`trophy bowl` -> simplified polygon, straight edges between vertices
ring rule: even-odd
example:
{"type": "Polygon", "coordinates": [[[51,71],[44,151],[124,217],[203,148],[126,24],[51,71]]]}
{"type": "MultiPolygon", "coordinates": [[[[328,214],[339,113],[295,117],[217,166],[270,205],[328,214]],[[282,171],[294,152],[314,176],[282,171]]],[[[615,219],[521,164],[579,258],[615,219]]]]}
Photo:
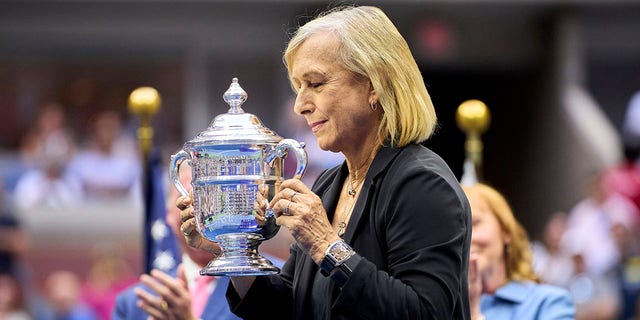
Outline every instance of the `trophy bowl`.
{"type": "Polygon", "coordinates": [[[260,191],[269,202],[279,190],[280,183],[284,180],[283,173],[284,158],[291,152],[295,154],[297,165],[294,175],[302,177],[307,167],[307,155],[303,144],[292,139],[284,139],[265,127],[257,117],[244,111],[241,106],[247,98],[246,92],[240,87],[237,78],[233,78],[231,85],[222,97],[231,106],[227,113],[216,116],[207,129],[185,144],[182,150],[171,156],[169,172],[172,183],[183,196],[190,195],[179,179],[180,165],[185,161],[189,162],[192,172],[193,205],[197,231],[206,239],[217,242],[222,249],[221,255],[209,262],[199,274],[214,276],[236,276],[265,275],[278,273],[279,269],[270,261],[259,254],[258,247],[261,242],[275,236],[279,230],[272,211],[267,208],[264,217],[257,219],[256,202],[260,191]]]}

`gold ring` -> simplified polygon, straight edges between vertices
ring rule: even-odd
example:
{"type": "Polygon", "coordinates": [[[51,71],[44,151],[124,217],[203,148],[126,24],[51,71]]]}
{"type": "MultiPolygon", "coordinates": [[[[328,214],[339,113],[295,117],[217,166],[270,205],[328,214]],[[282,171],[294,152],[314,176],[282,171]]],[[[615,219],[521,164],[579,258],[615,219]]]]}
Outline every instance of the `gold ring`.
{"type": "Polygon", "coordinates": [[[192,232],[187,232],[181,227],[180,229],[183,234],[185,237],[189,237],[190,236],[192,232]]]}
{"type": "Polygon", "coordinates": [[[288,216],[289,214],[289,208],[292,202],[293,201],[290,201],[285,208],[284,212],[285,213],[283,214],[288,216]]]}
{"type": "Polygon", "coordinates": [[[168,307],[168,303],[164,300],[161,300],[160,305],[160,306],[163,311],[167,311],[169,306],[168,307]]]}
{"type": "Polygon", "coordinates": [[[294,191],[290,197],[289,199],[291,203],[293,200],[293,199],[297,193],[297,192],[294,191]]]}

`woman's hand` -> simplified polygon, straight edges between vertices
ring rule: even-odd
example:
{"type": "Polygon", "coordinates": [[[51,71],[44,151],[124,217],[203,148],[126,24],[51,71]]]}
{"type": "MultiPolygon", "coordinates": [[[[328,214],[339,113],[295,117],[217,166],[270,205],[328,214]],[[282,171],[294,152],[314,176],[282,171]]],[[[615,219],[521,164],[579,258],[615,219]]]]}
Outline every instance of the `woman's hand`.
{"type": "Polygon", "coordinates": [[[180,217],[182,223],[180,227],[188,245],[192,247],[197,248],[211,252],[218,256],[221,254],[221,248],[217,243],[210,241],[202,236],[196,229],[196,222],[194,216],[194,209],[192,205],[193,201],[192,196],[180,196],[176,201],[176,206],[181,210],[180,217]]]}
{"type": "Polygon", "coordinates": [[[258,185],[258,192],[256,196],[256,200],[254,204],[255,215],[254,216],[259,227],[263,227],[266,223],[266,215],[265,217],[266,212],[269,207],[269,203],[267,199],[268,187],[264,185],[258,185]]]}
{"type": "Polygon", "coordinates": [[[339,239],[327,217],[320,198],[315,194],[303,183],[298,179],[290,179],[282,182],[280,191],[274,196],[269,205],[273,210],[276,217],[276,224],[287,227],[296,241],[298,246],[306,253],[310,255],[317,264],[320,264],[330,243],[339,239]]]}
{"type": "Polygon", "coordinates": [[[468,271],[468,282],[469,286],[468,290],[471,315],[471,320],[479,320],[484,318],[481,312],[480,307],[480,300],[482,292],[483,287],[480,272],[478,269],[478,259],[477,255],[472,253],[470,255],[468,271]]]}

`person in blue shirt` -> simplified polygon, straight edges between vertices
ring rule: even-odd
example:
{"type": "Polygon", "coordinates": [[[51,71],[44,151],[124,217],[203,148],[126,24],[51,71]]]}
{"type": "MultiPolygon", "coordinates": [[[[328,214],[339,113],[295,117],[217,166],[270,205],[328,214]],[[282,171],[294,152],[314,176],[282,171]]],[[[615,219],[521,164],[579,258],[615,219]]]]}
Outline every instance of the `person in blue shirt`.
{"type": "Polygon", "coordinates": [[[463,189],[468,198],[472,213],[472,232],[469,274],[469,296],[472,320],[481,320],[485,319],[498,320],[507,319],[532,320],[575,319],[575,308],[568,292],[564,289],[546,284],[541,284],[533,270],[531,248],[526,232],[515,217],[506,199],[496,190],[485,184],[477,183],[472,185],[463,185],[463,189]]]}
{"type": "MultiPolygon", "coordinates": [[[[155,269],[148,274],[141,275],[140,282],[128,288],[119,294],[111,316],[112,320],[180,319],[189,320],[195,319],[210,320],[239,320],[230,310],[225,295],[229,281],[228,277],[205,277],[199,276],[199,270],[215,257],[216,252],[220,252],[220,247],[216,244],[211,245],[216,249],[212,251],[206,251],[193,248],[187,245],[179,227],[181,223],[179,213],[172,200],[178,196],[176,188],[170,188],[168,198],[166,220],[172,232],[177,238],[182,254],[182,260],[176,274],[171,274],[155,269]],[[202,283],[202,290],[196,290],[197,283],[202,283]],[[210,281],[198,281],[200,277],[210,281]]],[[[183,185],[190,185],[191,175],[191,170],[181,170],[181,178],[183,185]]]]}

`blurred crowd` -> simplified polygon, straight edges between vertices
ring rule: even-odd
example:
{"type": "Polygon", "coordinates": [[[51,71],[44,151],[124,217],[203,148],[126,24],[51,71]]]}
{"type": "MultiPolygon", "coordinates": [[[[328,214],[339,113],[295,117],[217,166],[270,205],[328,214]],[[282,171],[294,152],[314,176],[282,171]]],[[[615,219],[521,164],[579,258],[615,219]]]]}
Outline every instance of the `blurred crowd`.
{"type": "MultiPolygon", "coordinates": [[[[613,168],[595,176],[585,189],[585,197],[566,212],[558,211],[551,216],[542,233],[533,243],[534,267],[542,281],[568,289],[576,305],[577,319],[637,319],[640,315],[640,201],[639,193],[632,199],[616,191],[619,186],[609,186],[611,175],[618,175],[621,168],[613,168]]],[[[626,182],[636,184],[635,188],[640,191],[640,165],[635,165],[636,173],[630,173],[626,182]]]]}
{"type": "Polygon", "coordinates": [[[77,210],[89,202],[126,201],[130,203],[140,202],[141,195],[140,186],[141,167],[135,139],[126,131],[120,114],[111,110],[100,111],[91,116],[84,130],[74,132],[68,124],[64,107],[54,102],[42,106],[29,132],[24,135],[19,152],[20,160],[10,170],[5,169],[4,190],[0,215],[0,319],[108,319],[116,294],[136,280],[137,274],[118,248],[107,243],[85,244],[91,247],[88,270],[82,274],[67,269],[51,270],[41,280],[35,276],[34,268],[25,257],[34,246],[24,223],[25,215],[33,213],[54,215],[66,211],[77,210]]]}
{"type": "MultiPolygon", "coordinates": [[[[42,107],[30,132],[25,134],[20,151],[20,161],[4,178],[4,196],[0,201],[0,280],[0,319],[109,319],[117,293],[136,281],[141,270],[135,270],[117,249],[106,245],[97,246],[92,252],[90,269],[82,275],[66,270],[55,270],[47,274],[44,281],[38,282],[33,278],[32,268],[24,258],[32,244],[21,220],[21,214],[33,210],[58,211],[85,203],[114,200],[141,203],[141,164],[136,140],[118,112],[107,110],[95,113],[89,120],[84,132],[73,131],[67,123],[67,114],[62,106],[52,103],[42,107]]],[[[544,282],[560,286],[569,290],[576,305],[577,319],[640,319],[640,95],[635,95],[631,101],[624,130],[625,159],[615,167],[595,172],[584,188],[584,198],[570,208],[560,208],[547,222],[543,233],[534,236],[533,249],[535,271],[544,282]]],[[[282,136],[306,142],[311,162],[305,181],[309,185],[321,170],[341,162],[343,156],[320,151],[304,122],[291,118],[283,118],[282,136]]]]}
{"type": "Polygon", "coordinates": [[[22,163],[22,173],[16,178],[13,193],[16,207],[24,211],[43,206],[59,209],[72,206],[85,201],[127,197],[134,201],[140,198],[139,180],[141,167],[135,139],[124,130],[121,115],[111,110],[100,111],[90,117],[85,131],[80,133],[81,139],[68,127],[64,110],[60,105],[53,103],[44,106],[32,128],[24,138],[20,152],[22,163]]]}
{"type": "Polygon", "coordinates": [[[561,210],[551,215],[542,233],[533,244],[534,266],[536,272],[544,282],[563,287],[569,290],[576,306],[576,319],[640,319],[640,92],[631,98],[622,131],[624,152],[624,159],[617,165],[593,173],[584,186],[584,198],[567,210],[561,210]]]}

